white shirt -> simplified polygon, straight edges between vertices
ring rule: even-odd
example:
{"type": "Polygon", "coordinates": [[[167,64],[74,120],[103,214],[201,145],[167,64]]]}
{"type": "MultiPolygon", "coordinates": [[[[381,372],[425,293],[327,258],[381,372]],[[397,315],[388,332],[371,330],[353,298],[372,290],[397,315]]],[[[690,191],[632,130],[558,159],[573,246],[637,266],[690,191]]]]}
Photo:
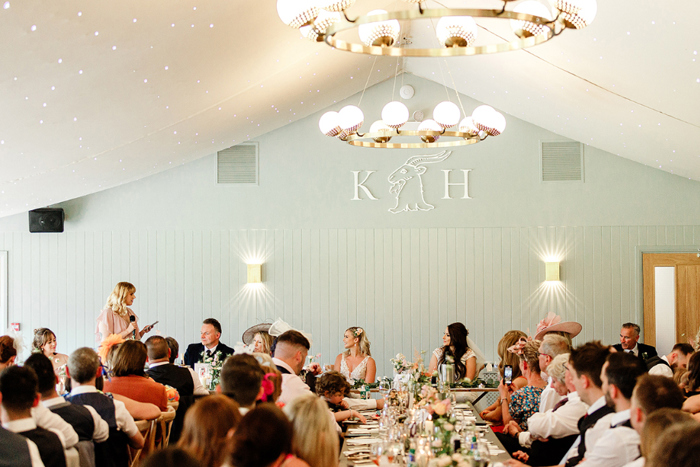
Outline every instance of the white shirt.
{"type": "Polygon", "coordinates": [[[555,412],[551,410],[545,413],[537,413],[528,419],[528,431],[519,433],[519,441],[522,446],[529,447],[532,443],[532,438],[561,438],[579,433],[578,424],[579,419],[587,413],[588,405],[582,401],[576,392],[568,393],[568,401],[555,412]]]}
{"type": "Polygon", "coordinates": [[[544,413],[553,409],[554,407],[562,398],[556,391],[552,386],[553,378],[549,376],[547,385],[542,392],[540,398],[539,412],[544,413]]]}
{"type": "Polygon", "coordinates": [[[630,411],[626,410],[614,414],[609,423],[609,428],[602,433],[595,445],[591,447],[587,445],[585,460],[578,464],[579,467],[621,467],[635,460],[639,457],[640,436],[634,429],[624,426],[613,427],[630,420],[630,411]]]}
{"type": "MultiPolygon", "coordinates": [[[[25,419],[21,420],[13,421],[3,424],[3,427],[15,433],[25,431],[36,428],[36,423],[31,419],[25,419]]],[[[32,467],[44,467],[43,461],[41,459],[37,445],[33,441],[26,439],[28,445],[32,467]]],[[[62,439],[62,435],[53,431],[55,433],[62,439]]]]}
{"type": "Polygon", "coordinates": [[[291,373],[282,373],[282,389],[281,394],[278,400],[286,405],[298,396],[311,393],[309,386],[305,384],[302,380],[288,364],[281,360],[273,357],[273,363],[276,365],[284,368],[291,373]]]}
{"type": "Polygon", "coordinates": [[[66,422],[58,415],[52,412],[41,404],[31,409],[33,419],[37,426],[45,429],[59,432],[61,435],[60,437],[64,445],[64,448],[70,448],[76,445],[79,439],[77,434],[71,425],[66,422]]]}
{"type": "MultiPolygon", "coordinates": [[[[109,427],[106,421],[105,422],[92,406],[84,406],[90,413],[93,419],[94,425],[94,429],[92,439],[96,442],[103,442],[107,440],[109,436],[109,427]]],[[[53,406],[65,403],[65,399],[61,396],[44,400],[43,398],[41,402],[44,407],[50,410],[53,406]]]]}
{"type": "MultiPolygon", "coordinates": [[[[673,378],[673,369],[663,363],[659,363],[650,369],[648,373],[652,375],[657,375],[664,376],[669,378],[673,378]]],[[[662,356],[661,359],[670,364],[666,356],[662,356]]]]}
{"type": "MultiPolygon", "coordinates": [[[[614,414],[613,412],[601,418],[594,426],[589,428],[586,432],[585,439],[586,453],[593,446],[594,446],[600,437],[610,426],[610,421],[614,414]]],[[[568,458],[578,456],[578,447],[581,441],[580,435],[575,441],[571,448],[563,458],[560,464],[565,464],[568,458]]],[[[604,396],[602,396],[591,405],[586,412],[589,415],[606,405],[606,401],[604,396]]]]}
{"type": "MultiPolygon", "coordinates": [[[[115,416],[117,427],[120,431],[124,432],[130,438],[139,433],[139,430],[135,423],[133,418],[127,410],[123,402],[117,400],[113,400],[115,408],[115,416]]],[[[85,385],[87,386],[80,386],[73,388],[70,394],[75,395],[87,393],[95,393],[99,392],[95,386],[85,385]]]]}
{"type": "MultiPolygon", "coordinates": [[[[2,427],[12,432],[17,433],[21,433],[27,431],[36,429],[38,425],[32,418],[25,418],[21,419],[7,422],[2,424],[2,427]]],[[[61,431],[51,428],[47,428],[41,427],[56,434],[60,440],[65,450],[65,439],[61,431]]]]}
{"type": "MultiPolygon", "coordinates": [[[[194,385],[193,392],[194,395],[199,395],[206,396],[210,395],[209,391],[204,387],[201,381],[197,375],[192,368],[188,367],[180,367],[183,368],[187,368],[189,371],[194,385]]],[[[159,362],[149,363],[149,368],[153,368],[159,366],[165,365],[170,363],[168,361],[159,362]]]]}

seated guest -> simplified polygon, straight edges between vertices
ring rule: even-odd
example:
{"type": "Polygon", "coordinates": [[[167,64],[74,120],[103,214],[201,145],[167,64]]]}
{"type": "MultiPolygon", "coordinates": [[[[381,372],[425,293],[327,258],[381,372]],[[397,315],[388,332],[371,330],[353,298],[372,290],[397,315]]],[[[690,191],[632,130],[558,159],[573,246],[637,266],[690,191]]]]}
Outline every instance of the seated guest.
{"type": "Polygon", "coordinates": [[[576,392],[571,375],[566,368],[571,354],[566,353],[556,356],[548,365],[548,373],[552,381],[552,386],[562,398],[556,406],[545,413],[539,412],[533,415],[528,421],[528,431],[518,433],[520,427],[512,421],[504,432],[517,435],[519,445],[523,447],[515,457],[527,461],[529,465],[552,465],[558,463],[579,435],[578,420],[586,414],[588,405],[582,401],[576,392]]]}
{"type": "Polygon", "coordinates": [[[68,375],[71,379],[72,391],[65,399],[74,404],[93,407],[109,427],[109,436],[106,442],[95,444],[96,464],[102,466],[124,467],[129,465],[127,444],[136,449],[141,449],[144,445],[144,439],[125,406],[123,402],[111,398],[99,392],[95,386],[95,382],[101,371],[99,359],[95,351],[86,347],[75,350],[70,356],[67,367],[68,375]]]}
{"type": "Polygon", "coordinates": [[[180,397],[176,415],[171,427],[170,442],[175,443],[179,438],[183,425],[185,414],[194,401],[194,396],[208,396],[209,392],[202,384],[200,380],[191,368],[177,366],[169,362],[171,351],[166,339],[160,336],[151,336],[146,340],[147,358],[149,367],[146,374],[156,382],[161,384],[170,386],[176,389],[180,397]]]}
{"type": "Polygon", "coordinates": [[[317,379],[316,386],[316,392],[326,403],[328,407],[333,414],[335,419],[338,423],[345,420],[357,418],[363,423],[366,423],[366,418],[355,410],[350,409],[344,400],[345,396],[350,390],[350,385],[345,377],[336,371],[331,371],[324,374],[317,379]]]}
{"type": "Polygon", "coordinates": [[[0,457],[3,461],[3,465],[9,467],[44,467],[41,457],[36,444],[27,438],[0,427],[0,457]]]}
{"type": "Polygon", "coordinates": [[[176,360],[179,356],[179,345],[176,339],[172,337],[166,337],[165,339],[170,350],[169,363],[174,364],[176,360]]]}
{"type": "Polygon", "coordinates": [[[291,402],[295,397],[312,392],[309,387],[298,375],[303,368],[310,348],[310,344],[307,338],[297,330],[290,330],[285,332],[278,337],[273,360],[278,369],[282,374],[282,392],[280,396],[279,401],[285,404],[291,402]]]}
{"type": "Polygon", "coordinates": [[[665,376],[669,378],[673,378],[675,370],[679,368],[687,368],[688,361],[694,352],[693,347],[689,344],[685,343],[677,343],[668,355],[662,356],[651,357],[645,361],[650,374],[665,376]]]}
{"type": "Polygon", "coordinates": [[[292,422],[293,429],[292,446],[292,453],[312,467],[329,467],[338,466],[339,454],[339,440],[331,420],[328,416],[328,410],[324,401],[313,395],[309,394],[298,397],[284,407],[284,412],[292,422]]]}
{"type": "Polygon", "coordinates": [[[467,337],[469,333],[464,324],[457,322],[448,325],[442,338],[443,342],[443,346],[434,350],[431,356],[428,372],[432,374],[437,371],[440,365],[446,362],[446,359],[450,358],[454,364],[455,370],[455,380],[466,379],[473,380],[478,373],[476,354],[469,347],[467,341],[467,337]]]}
{"type": "Polygon", "coordinates": [[[691,357],[688,364],[688,377],[685,389],[685,393],[688,397],[683,406],[683,410],[692,414],[700,414],[700,352],[695,352],[691,357]]]}
{"type": "Polygon", "coordinates": [[[538,352],[538,357],[541,371],[548,374],[547,386],[542,392],[540,401],[539,412],[543,413],[553,409],[563,396],[558,393],[553,385],[553,379],[548,371],[548,367],[554,358],[562,354],[569,354],[571,348],[569,344],[570,340],[560,335],[550,333],[543,336],[538,352]]]}
{"type": "Polygon", "coordinates": [[[645,464],[646,467],[696,467],[698,464],[698,452],[700,452],[700,424],[694,421],[690,421],[670,426],[661,433],[645,464]]]}
{"type": "Polygon", "coordinates": [[[216,319],[208,318],[203,321],[200,335],[201,339],[201,343],[196,343],[190,344],[186,350],[184,357],[184,364],[194,369],[195,363],[210,361],[222,362],[230,355],[234,353],[233,349],[220,342],[222,330],[220,323],[216,319]]]}
{"type": "Polygon", "coordinates": [[[39,328],[34,331],[34,336],[32,344],[32,353],[40,353],[49,358],[53,366],[54,370],[58,375],[59,370],[68,362],[68,355],[56,353],[57,341],[55,334],[49,328],[39,328]]]}
{"type": "Polygon", "coordinates": [[[370,342],[364,329],[354,325],[346,330],[343,337],[343,343],[345,351],[338,355],[335,361],[334,370],[340,373],[350,381],[363,380],[367,383],[374,383],[376,376],[376,363],[371,356],[370,347],[370,342]]]}
{"type": "Polygon", "coordinates": [[[264,403],[247,413],[240,422],[232,438],[232,452],[228,461],[232,467],[309,467],[307,463],[295,457],[292,453],[293,428],[291,423],[282,411],[273,404],[264,403]]]}
{"type": "MultiPolygon", "coordinates": [[[[519,364],[519,356],[507,351],[507,349],[516,344],[522,338],[528,337],[524,332],[516,330],[510,330],[500,340],[497,347],[497,352],[500,359],[498,367],[501,378],[503,378],[503,370],[507,364],[512,367],[512,385],[516,390],[524,387],[527,383],[527,379],[521,375],[519,364]]],[[[490,422],[495,425],[502,425],[502,413],[499,399],[490,406],[483,410],[480,415],[483,419],[490,422]]]]}
{"type": "Polygon", "coordinates": [[[542,379],[539,364],[538,351],[541,341],[522,341],[510,350],[520,356],[519,369],[528,382],[526,386],[516,390],[514,385],[506,386],[503,379],[499,386],[499,393],[503,422],[505,426],[513,419],[524,432],[528,429],[527,420],[535,413],[539,411],[540,396],[547,383],[542,379]]]}
{"type": "Polygon", "coordinates": [[[224,464],[230,452],[230,441],[241,419],[238,403],[222,395],[213,395],[199,400],[188,410],[185,419],[182,434],[176,446],[184,450],[197,459],[203,467],[218,467],[224,464]]]}
{"type": "Polygon", "coordinates": [[[655,375],[643,375],[638,380],[632,395],[630,413],[630,420],[632,426],[641,438],[640,450],[643,457],[631,462],[626,466],[635,467],[643,467],[644,463],[660,433],[670,424],[677,421],[691,420],[690,416],[680,411],[684,398],[680,389],[669,379],[663,376],[655,375]],[[647,426],[648,420],[652,421],[647,428],[647,426]]]}
{"type": "Polygon", "coordinates": [[[140,467],[201,467],[202,464],[194,457],[184,450],[180,448],[170,446],[164,449],[158,450],[149,456],[140,463],[140,467]]]}
{"type": "Polygon", "coordinates": [[[146,377],[144,369],[147,358],[147,352],[146,345],[139,341],[129,340],[121,344],[119,348],[111,357],[110,366],[113,376],[110,380],[104,382],[104,391],[122,395],[136,401],[154,404],[162,411],[167,411],[167,400],[166,387],[146,377]]]}
{"type": "Polygon", "coordinates": [[[262,385],[265,386],[264,397],[260,400],[263,402],[268,402],[277,403],[282,391],[282,373],[278,370],[273,361],[271,356],[265,353],[254,353],[253,355],[266,373],[263,379],[262,385]]]}
{"type": "Polygon", "coordinates": [[[17,351],[14,345],[15,343],[13,338],[9,336],[5,335],[0,337],[0,371],[15,364],[15,360],[17,355],[17,351]]]}
{"type": "Polygon", "coordinates": [[[39,404],[38,386],[37,377],[30,368],[22,367],[11,367],[0,373],[0,391],[2,395],[1,414],[3,428],[28,438],[37,445],[43,464],[48,467],[66,467],[66,460],[63,441],[61,436],[55,432],[38,427],[32,417],[31,408],[39,404]]]}
{"type": "Polygon", "coordinates": [[[624,323],[620,332],[620,344],[615,344],[613,347],[619,352],[623,352],[630,353],[644,360],[657,356],[657,350],[652,346],[638,342],[640,337],[640,329],[639,325],[632,323],[624,323]]]}
{"type": "Polygon", "coordinates": [[[241,415],[245,415],[250,410],[254,408],[257,401],[262,399],[265,394],[265,388],[263,388],[262,383],[265,373],[256,359],[252,355],[246,354],[237,354],[226,359],[220,373],[220,382],[219,391],[237,402],[240,408],[241,415]]]}
{"type": "Polygon", "coordinates": [[[571,321],[562,322],[561,317],[550,311],[547,316],[538,323],[534,339],[542,341],[545,335],[558,335],[564,337],[567,341],[570,349],[572,346],[572,339],[578,335],[582,331],[582,326],[580,323],[571,321]]]}
{"type": "Polygon", "coordinates": [[[40,395],[42,405],[58,415],[73,427],[80,441],[92,441],[100,443],[106,441],[109,435],[109,428],[107,424],[92,407],[71,404],[56,392],[57,377],[54,372],[52,362],[42,354],[33,354],[26,361],[24,366],[33,369],[38,379],[38,391],[40,395]]]}
{"type": "Polygon", "coordinates": [[[254,325],[246,330],[243,334],[242,339],[244,344],[248,346],[252,346],[252,352],[257,353],[264,353],[271,356],[274,339],[268,332],[271,325],[270,323],[264,323],[262,324],[254,325]]]}

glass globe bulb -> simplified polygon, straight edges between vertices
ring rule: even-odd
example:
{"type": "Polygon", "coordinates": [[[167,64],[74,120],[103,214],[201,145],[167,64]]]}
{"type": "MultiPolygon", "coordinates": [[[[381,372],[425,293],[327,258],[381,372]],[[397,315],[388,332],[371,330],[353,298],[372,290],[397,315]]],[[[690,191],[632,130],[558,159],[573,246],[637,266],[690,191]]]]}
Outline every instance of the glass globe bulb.
{"type": "Polygon", "coordinates": [[[581,29],[591,24],[597,13],[597,5],[596,0],[550,0],[550,2],[555,9],[561,11],[566,27],[577,29],[581,29]]]}
{"type": "Polygon", "coordinates": [[[497,136],[502,133],[505,129],[506,125],[506,120],[504,116],[500,112],[494,111],[493,120],[493,126],[489,134],[492,136],[497,136]]]}
{"type": "Polygon", "coordinates": [[[297,29],[303,26],[310,24],[318,14],[317,0],[277,0],[277,9],[280,19],[287,25],[297,29]]]}
{"type": "MultiPolygon", "coordinates": [[[[400,26],[398,20],[388,20],[369,23],[360,25],[358,29],[358,33],[361,41],[367,46],[374,46],[391,47],[398,39],[400,32],[400,26]]],[[[367,13],[367,16],[386,14],[386,10],[374,10],[367,13]]]]}
{"type": "Polygon", "coordinates": [[[466,47],[470,46],[475,42],[477,35],[477,25],[473,18],[469,16],[454,16],[450,17],[444,17],[439,20],[435,28],[436,35],[440,43],[446,47],[466,47]]]}
{"type": "MultiPolygon", "coordinates": [[[[516,36],[520,38],[525,38],[546,33],[551,29],[546,26],[526,21],[516,20],[511,20],[510,23],[512,29],[516,36]]],[[[553,20],[550,10],[543,4],[535,0],[528,0],[519,4],[513,9],[514,12],[527,14],[553,20]]]]}
{"type": "Polygon", "coordinates": [[[356,132],[361,127],[364,122],[364,116],[362,111],[357,106],[349,105],[342,108],[339,112],[339,124],[342,130],[349,134],[356,132]]]}
{"type": "Polygon", "coordinates": [[[331,12],[321,9],[317,17],[313,20],[314,29],[319,33],[323,33],[333,24],[341,20],[343,16],[339,13],[335,12],[331,12]]]}
{"type": "Polygon", "coordinates": [[[334,111],[330,111],[323,114],[319,120],[319,128],[322,133],[327,136],[334,137],[338,135],[342,130],[339,124],[339,113],[334,111]]]}
{"type": "MultiPolygon", "coordinates": [[[[425,119],[418,127],[418,131],[433,131],[440,132],[444,130],[438,123],[431,119],[425,119]]],[[[440,135],[424,135],[420,137],[423,142],[430,143],[436,142],[439,139],[440,135]]]]}
{"type": "Polygon", "coordinates": [[[318,40],[319,36],[317,32],[312,26],[308,25],[306,26],[302,26],[299,30],[302,36],[307,39],[313,42],[318,42],[318,40]]]}
{"type": "Polygon", "coordinates": [[[395,129],[402,127],[409,119],[409,111],[406,105],[398,101],[392,101],[384,106],[381,113],[382,121],[388,126],[395,129]]]}
{"type": "Polygon", "coordinates": [[[383,143],[388,142],[391,138],[391,134],[395,131],[387,125],[383,120],[376,120],[370,127],[370,133],[381,132],[385,132],[388,134],[372,138],[378,143],[383,143]]]}
{"type": "Polygon", "coordinates": [[[496,112],[493,108],[487,105],[482,105],[473,110],[472,117],[475,125],[479,130],[487,132],[494,127],[495,114],[496,112]]]}
{"type": "Polygon", "coordinates": [[[460,111],[457,105],[448,101],[443,101],[436,106],[433,111],[433,119],[443,128],[448,128],[457,124],[460,119],[460,111]]]}
{"type": "Polygon", "coordinates": [[[317,3],[319,8],[331,12],[341,12],[345,10],[354,4],[356,0],[319,0],[317,3]]]}
{"type": "Polygon", "coordinates": [[[470,136],[475,136],[479,134],[479,129],[475,125],[471,116],[468,116],[461,120],[458,128],[460,132],[466,133],[470,136]]]}

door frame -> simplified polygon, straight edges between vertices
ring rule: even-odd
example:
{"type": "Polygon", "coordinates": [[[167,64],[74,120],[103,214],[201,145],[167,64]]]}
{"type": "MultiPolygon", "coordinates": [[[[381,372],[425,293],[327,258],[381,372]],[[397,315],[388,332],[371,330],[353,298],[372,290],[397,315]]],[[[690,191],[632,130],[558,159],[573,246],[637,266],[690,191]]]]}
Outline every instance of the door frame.
{"type": "Polygon", "coordinates": [[[657,253],[662,254],[695,254],[700,253],[700,248],[696,245],[639,245],[635,247],[636,273],[637,302],[636,305],[637,312],[636,314],[638,322],[642,329],[643,342],[649,345],[655,345],[656,341],[655,337],[655,316],[647,317],[644,312],[644,290],[643,257],[644,254],[653,254],[657,253]]]}

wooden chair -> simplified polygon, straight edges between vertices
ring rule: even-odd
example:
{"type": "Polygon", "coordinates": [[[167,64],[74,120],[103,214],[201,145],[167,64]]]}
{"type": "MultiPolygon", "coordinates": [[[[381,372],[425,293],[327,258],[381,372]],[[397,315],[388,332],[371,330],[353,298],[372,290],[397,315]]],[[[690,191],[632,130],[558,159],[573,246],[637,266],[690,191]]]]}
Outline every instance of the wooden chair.
{"type": "Polygon", "coordinates": [[[144,450],[148,453],[153,452],[155,445],[155,440],[156,424],[159,419],[154,419],[150,420],[137,420],[134,422],[144,438],[145,443],[143,449],[134,449],[130,447],[129,448],[130,467],[136,467],[139,463],[141,454],[144,450]]]}
{"type": "MultiPolygon", "coordinates": [[[[161,416],[157,420],[159,425],[160,437],[156,447],[158,449],[163,449],[168,447],[172,427],[176,414],[176,409],[178,408],[168,404],[168,411],[162,412],[161,416]]],[[[178,404],[176,401],[174,404],[178,404]]]]}

